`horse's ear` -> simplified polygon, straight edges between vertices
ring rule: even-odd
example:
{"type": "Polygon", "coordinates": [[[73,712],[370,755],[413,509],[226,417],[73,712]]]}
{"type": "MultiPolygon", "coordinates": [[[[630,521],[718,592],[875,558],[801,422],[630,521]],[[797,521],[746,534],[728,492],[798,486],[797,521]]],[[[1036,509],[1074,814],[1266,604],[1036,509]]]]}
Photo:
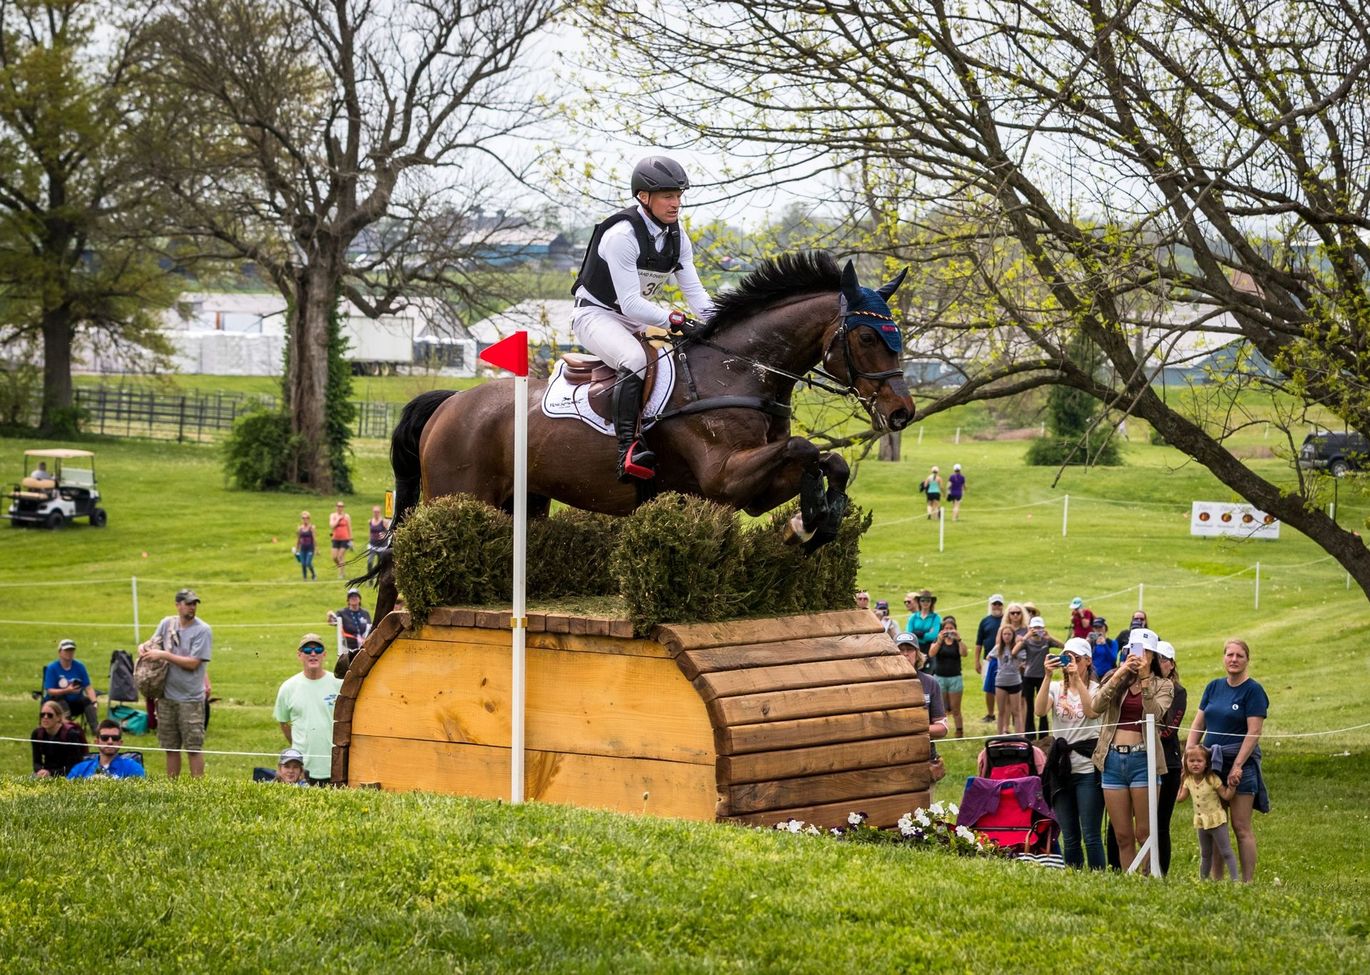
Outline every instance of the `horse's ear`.
{"type": "Polygon", "coordinates": [[[907,266],[888,282],[876,290],[878,294],[887,301],[901,285],[908,272],[909,268],[907,266]]]}
{"type": "Polygon", "coordinates": [[[850,302],[856,300],[860,296],[858,279],[853,260],[849,260],[843,269],[841,275],[841,289],[850,302]]]}

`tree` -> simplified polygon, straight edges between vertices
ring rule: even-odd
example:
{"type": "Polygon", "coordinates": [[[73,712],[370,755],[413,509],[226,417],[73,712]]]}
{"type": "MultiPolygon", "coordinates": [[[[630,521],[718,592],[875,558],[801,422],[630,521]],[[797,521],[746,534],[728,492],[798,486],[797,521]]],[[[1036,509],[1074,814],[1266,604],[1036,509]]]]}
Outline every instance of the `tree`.
{"type": "Polygon", "coordinates": [[[329,448],[329,319],[343,297],[374,317],[392,311],[414,296],[421,282],[443,291],[460,290],[461,257],[474,249],[465,232],[465,208],[486,189],[472,173],[479,162],[514,177],[507,139],[538,118],[532,95],[520,92],[518,68],[526,45],[551,17],[555,0],[479,0],[471,4],[350,0],[168,0],[168,12],[149,35],[148,58],[160,81],[160,113],[175,129],[179,149],[157,159],[159,176],[180,207],[179,228],[217,259],[252,262],[288,300],[286,402],[298,455],[291,460],[291,481],[330,492],[338,476],[329,448]],[[439,175],[460,180],[460,188],[437,185],[439,175]]]}
{"type": "Polygon", "coordinates": [[[1363,123],[1370,82],[1370,14],[1361,5],[1280,3],[1254,8],[1237,0],[1050,1],[963,5],[907,0],[876,4],[795,1],[713,3],[693,10],[688,32],[678,32],[663,8],[601,0],[584,12],[588,28],[611,32],[623,76],[635,78],[639,119],[729,149],[759,144],[772,171],[817,177],[875,161],[900,173],[901,198],[884,201],[908,228],[894,254],[916,260],[931,294],[955,299],[915,310],[913,330],[925,336],[978,335],[981,349],[963,386],[924,408],[924,413],[1053,383],[1075,387],[1112,410],[1145,418],[1167,442],[1205,466],[1233,491],[1315,540],[1370,593],[1370,553],[1358,535],[1339,526],[1313,503],[1317,488],[1299,471],[1294,489],[1227,448],[1232,434],[1276,412],[1292,453],[1299,427],[1311,421],[1370,431],[1370,195],[1370,137],[1363,123]],[[1195,399],[1168,396],[1152,384],[1164,364],[1191,355],[1198,330],[1238,348],[1230,367],[1195,399]],[[1099,351],[1107,368],[1092,370],[1073,359],[1070,345],[1081,334],[1099,351]],[[1257,352],[1278,370],[1274,375],[1244,366],[1257,352]]]}
{"type": "Polygon", "coordinates": [[[26,0],[0,3],[0,290],[3,294],[0,343],[25,347],[34,335],[41,339],[44,368],[40,427],[49,433],[74,430],[72,371],[75,344],[82,334],[98,345],[140,349],[157,356],[171,351],[157,327],[157,316],[180,292],[176,278],[157,260],[155,198],[145,174],[130,156],[127,130],[139,106],[142,79],[130,51],[138,26],[131,4],[93,0],[26,0]]]}

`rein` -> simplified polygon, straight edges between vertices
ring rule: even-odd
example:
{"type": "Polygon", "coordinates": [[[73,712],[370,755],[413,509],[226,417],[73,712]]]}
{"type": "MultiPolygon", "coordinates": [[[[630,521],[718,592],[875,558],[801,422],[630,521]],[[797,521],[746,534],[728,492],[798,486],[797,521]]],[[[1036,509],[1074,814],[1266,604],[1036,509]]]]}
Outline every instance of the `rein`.
{"type": "Polygon", "coordinates": [[[773,416],[789,418],[793,412],[790,405],[761,397],[739,396],[724,396],[700,398],[687,362],[686,350],[690,344],[702,345],[750,365],[797,383],[801,382],[836,395],[855,398],[859,403],[866,404],[853,383],[857,377],[878,382],[871,400],[889,380],[903,374],[899,368],[870,373],[860,369],[855,362],[848,339],[854,326],[850,323],[850,316],[838,315],[839,324],[820,355],[820,363],[826,362],[836,342],[841,339],[847,375],[845,382],[817,364],[801,376],[723,347],[705,337],[694,336],[674,337],[670,339],[691,397],[684,406],[661,414],[656,418],[658,422],[669,418],[720,409],[737,408],[755,409],[773,416]]]}

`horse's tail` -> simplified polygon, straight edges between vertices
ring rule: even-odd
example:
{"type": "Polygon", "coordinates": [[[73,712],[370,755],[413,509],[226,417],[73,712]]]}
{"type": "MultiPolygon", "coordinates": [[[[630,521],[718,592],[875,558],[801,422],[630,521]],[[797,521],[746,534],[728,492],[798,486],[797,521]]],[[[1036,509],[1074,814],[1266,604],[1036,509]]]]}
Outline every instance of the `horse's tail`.
{"type": "MultiPolygon", "coordinates": [[[[392,436],[391,461],[395,480],[394,515],[390,528],[391,534],[402,523],[409,510],[419,502],[421,490],[421,467],[418,447],[422,432],[426,424],[439,407],[456,392],[449,390],[434,390],[419,395],[406,405],[392,436]]],[[[351,581],[352,586],[375,580],[389,564],[390,552],[388,548],[365,575],[351,581]]]]}

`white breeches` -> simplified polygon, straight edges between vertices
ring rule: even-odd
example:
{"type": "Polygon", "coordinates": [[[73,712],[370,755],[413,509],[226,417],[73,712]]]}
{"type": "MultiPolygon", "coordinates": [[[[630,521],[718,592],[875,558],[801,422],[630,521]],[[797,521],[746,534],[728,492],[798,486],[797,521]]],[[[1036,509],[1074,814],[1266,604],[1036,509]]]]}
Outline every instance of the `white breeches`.
{"type": "Polygon", "coordinates": [[[575,309],[572,325],[575,337],[582,346],[617,370],[633,370],[645,378],[647,360],[644,348],[633,332],[627,320],[608,309],[590,306],[575,309]]]}

